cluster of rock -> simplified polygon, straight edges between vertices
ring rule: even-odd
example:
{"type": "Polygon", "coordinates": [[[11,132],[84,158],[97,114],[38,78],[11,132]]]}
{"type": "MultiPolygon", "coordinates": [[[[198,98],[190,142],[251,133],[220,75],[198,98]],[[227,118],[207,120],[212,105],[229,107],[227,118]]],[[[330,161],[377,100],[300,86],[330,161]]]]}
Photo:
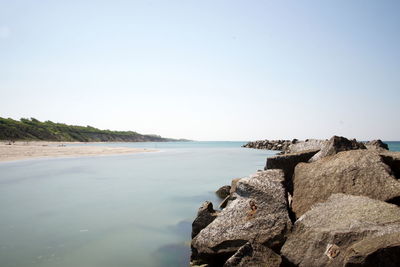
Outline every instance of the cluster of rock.
{"type": "Polygon", "coordinates": [[[295,144],[297,142],[297,139],[290,140],[261,140],[249,142],[241,147],[259,149],[273,150],[282,151],[287,151],[291,144],[295,144]]]}
{"type": "Polygon", "coordinates": [[[365,143],[365,146],[370,149],[379,148],[377,149],[382,148],[387,150],[389,149],[387,144],[382,142],[382,141],[378,139],[378,140],[369,141],[365,143]]]}
{"type": "MultiPolygon", "coordinates": [[[[327,148],[328,143],[332,142],[332,140],[308,139],[300,142],[297,138],[292,140],[261,140],[249,142],[241,147],[259,149],[263,149],[270,150],[281,151],[280,155],[281,154],[291,153],[308,150],[322,150],[323,148],[327,148]]],[[[376,140],[365,142],[359,142],[355,139],[349,140],[346,138],[336,136],[334,141],[339,145],[334,147],[338,152],[344,149],[346,150],[353,149],[365,149],[367,148],[371,149],[382,148],[388,150],[388,146],[380,140],[376,140]],[[343,145],[343,148],[339,147],[343,145]]],[[[326,151],[321,153],[328,154],[333,152],[326,151]]]]}
{"type": "Polygon", "coordinates": [[[231,185],[220,190],[220,196],[225,198],[221,205],[222,210],[215,210],[210,202],[205,202],[201,207],[192,225],[191,266],[226,267],[249,266],[400,266],[400,152],[390,152],[378,142],[364,144],[341,137],[334,136],[318,149],[314,147],[268,158],[265,169],[245,178],[234,179],[231,185]]]}

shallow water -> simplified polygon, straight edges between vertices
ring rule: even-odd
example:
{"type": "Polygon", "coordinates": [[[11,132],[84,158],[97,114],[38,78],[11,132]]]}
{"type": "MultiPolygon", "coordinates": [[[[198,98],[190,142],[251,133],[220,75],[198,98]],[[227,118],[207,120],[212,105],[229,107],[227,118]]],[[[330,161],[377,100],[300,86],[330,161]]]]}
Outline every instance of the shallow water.
{"type": "MultiPolygon", "coordinates": [[[[199,206],[206,200],[212,200],[214,204],[220,203],[213,191],[225,184],[229,184],[232,178],[246,176],[264,167],[266,158],[275,152],[240,148],[241,142],[172,142],[170,143],[135,143],[89,144],[88,145],[130,146],[156,149],[160,152],[115,156],[32,160],[0,164],[0,266],[9,267],[35,266],[56,267],[80,266],[85,267],[133,266],[144,267],[173,266],[187,266],[190,252],[189,244],[192,221],[199,206]]],[[[400,151],[400,142],[387,142],[391,150],[400,151]]]]}
{"type": "Polygon", "coordinates": [[[232,178],[246,176],[264,167],[266,157],[274,153],[270,151],[240,148],[241,142],[183,142],[181,143],[123,143],[110,145],[156,148],[160,152],[115,156],[32,160],[0,164],[0,266],[52,266],[59,267],[82,266],[86,267],[133,266],[147,267],[162,266],[187,266],[190,252],[189,244],[192,221],[201,203],[206,200],[212,200],[214,204],[220,203],[213,191],[225,184],[229,184],[232,178]]]}

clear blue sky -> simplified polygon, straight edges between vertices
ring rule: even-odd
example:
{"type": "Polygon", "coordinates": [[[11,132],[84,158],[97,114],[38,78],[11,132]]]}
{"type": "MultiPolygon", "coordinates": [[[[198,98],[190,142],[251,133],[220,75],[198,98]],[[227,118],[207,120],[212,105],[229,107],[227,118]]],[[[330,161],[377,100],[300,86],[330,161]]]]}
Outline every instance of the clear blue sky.
{"type": "Polygon", "coordinates": [[[89,125],[105,129],[127,130],[200,140],[241,140],[285,138],[328,138],[334,134],[361,139],[381,138],[400,141],[400,1],[337,0],[333,1],[236,1],[232,0],[130,1],[40,1],[0,0],[0,116],[14,118],[27,117],[79,125],[89,125]]]}

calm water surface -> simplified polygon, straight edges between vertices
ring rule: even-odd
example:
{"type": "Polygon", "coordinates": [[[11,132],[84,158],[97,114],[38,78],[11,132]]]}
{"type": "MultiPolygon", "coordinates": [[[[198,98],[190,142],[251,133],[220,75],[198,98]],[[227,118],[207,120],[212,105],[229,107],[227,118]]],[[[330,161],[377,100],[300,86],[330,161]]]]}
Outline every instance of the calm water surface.
{"type": "MultiPolygon", "coordinates": [[[[64,267],[79,266],[86,267],[135,266],[140,267],[175,266],[187,266],[190,252],[189,244],[192,221],[200,204],[205,200],[212,200],[214,204],[219,202],[213,191],[225,184],[229,184],[232,178],[246,176],[264,167],[266,157],[272,155],[271,151],[240,148],[241,142],[184,142],[180,143],[132,143],[106,144],[112,146],[128,146],[158,149],[159,152],[117,156],[34,160],[0,164],[0,267],[25,266],[64,267]]],[[[400,142],[388,142],[391,150],[400,151],[400,142]]]]}
{"type": "Polygon", "coordinates": [[[225,184],[229,184],[232,178],[246,176],[264,167],[266,157],[274,153],[270,151],[240,148],[241,142],[184,142],[180,143],[132,143],[106,144],[112,146],[126,146],[156,148],[159,152],[117,156],[32,160],[0,164],[0,267],[25,266],[68,267],[75,266],[90,267],[131,266],[145,267],[164,266],[187,266],[190,252],[189,244],[192,221],[201,203],[206,200],[212,200],[214,204],[220,204],[213,191],[225,184]]]}
{"type": "Polygon", "coordinates": [[[389,150],[394,151],[400,151],[400,141],[385,141],[385,143],[387,143],[389,147],[389,150]]]}

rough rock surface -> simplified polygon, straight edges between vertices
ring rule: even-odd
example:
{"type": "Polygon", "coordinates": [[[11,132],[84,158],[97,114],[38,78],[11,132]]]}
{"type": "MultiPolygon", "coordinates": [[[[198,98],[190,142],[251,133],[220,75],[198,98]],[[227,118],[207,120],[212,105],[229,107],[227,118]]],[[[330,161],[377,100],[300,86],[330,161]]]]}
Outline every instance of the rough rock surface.
{"type": "Polygon", "coordinates": [[[326,140],[312,139],[308,139],[304,141],[299,141],[290,145],[288,152],[293,153],[309,150],[320,150],[325,146],[328,141],[326,140]]]}
{"type": "Polygon", "coordinates": [[[346,252],[346,257],[344,261],[344,267],[365,266],[375,266],[396,267],[400,266],[400,232],[381,235],[376,237],[366,238],[355,244],[349,247],[346,252]]]}
{"type": "Polygon", "coordinates": [[[285,175],[285,185],[287,190],[292,194],[293,190],[292,185],[293,185],[292,180],[293,173],[296,165],[301,162],[308,162],[308,160],[316,154],[320,150],[308,150],[306,151],[302,151],[294,153],[279,155],[273,156],[268,158],[266,163],[265,170],[270,169],[282,169],[285,175]]]}
{"type": "Polygon", "coordinates": [[[279,267],[282,261],[280,255],[277,254],[269,248],[263,245],[259,244],[253,244],[249,242],[244,245],[231,257],[225,262],[224,267],[261,267],[259,266],[266,267],[279,267]]]}
{"type": "Polygon", "coordinates": [[[366,142],[365,145],[367,148],[368,149],[382,149],[389,150],[389,148],[387,144],[383,142],[379,139],[378,140],[374,140],[366,142]]]}
{"type": "Polygon", "coordinates": [[[326,142],[319,152],[310,159],[310,162],[316,161],[324,157],[336,154],[339,152],[344,151],[362,149],[366,149],[365,145],[361,142],[357,142],[355,139],[351,140],[348,139],[344,137],[338,136],[334,136],[327,142],[326,142]]]}
{"type": "MultiPolygon", "coordinates": [[[[351,251],[347,251],[348,248],[364,239],[400,232],[400,208],[395,205],[372,199],[366,197],[341,194],[334,194],[324,203],[319,203],[297,220],[294,226],[292,234],[288,238],[281,251],[286,263],[290,263],[299,266],[305,266],[309,267],[318,266],[343,266],[347,256],[352,257],[351,251]]],[[[386,242],[384,242],[383,248],[387,247],[386,242]]],[[[375,252],[380,248],[374,248],[375,252]]]]}
{"type": "Polygon", "coordinates": [[[213,221],[217,216],[217,212],[213,209],[213,205],[210,201],[205,201],[201,206],[198,211],[197,216],[193,222],[192,225],[192,235],[191,233],[192,238],[196,236],[199,232],[213,221]]]}
{"type": "MultiPolygon", "coordinates": [[[[313,204],[325,201],[332,193],[345,193],[355,195],[362,195],[385,201],[396,202],[400,196],[400,180],[396,179],[396,174],[391,167],[386,164],[382,156],[378,152],[370,150],[353,150],[339,153],[333,156],[323,158],[318,161],[311,163],[300,163],[296,166],[293,178],[293,184],[294,188],[292,208],[297,218],[310,209],[313,204]]],[[[385,153],[387,159],[395,159],[400,153],[385,153]]],[[[396,162],[400,163],[400,160],[396,162]]]]}
{"type": "Polygon", "coordinates": [[[289,218],[287,207],[286,193],[283,187],[284,175],[282,170],[269,170],[265,171],[261,171],[247,178],[243,178],[238,181],[236,191],[233,195],[234,199],[229,203],[227,207],[220,212],[217,218],[199,233],[192,241],[192,259],[199,259],[206,263],[212,263],[216,265],[221,265],[241,247],[249,241],[258,244],[263,244],[273,249],[279,249],[285,241],[287,232],[291,229],[291,222],[289,218]]]}
{"type": "Polygon", "coordinates": [[[216,192],[217,196],[223,199],[227,197],[230,193],[231,186],[227,185],[220,187],[216,192]]]}

